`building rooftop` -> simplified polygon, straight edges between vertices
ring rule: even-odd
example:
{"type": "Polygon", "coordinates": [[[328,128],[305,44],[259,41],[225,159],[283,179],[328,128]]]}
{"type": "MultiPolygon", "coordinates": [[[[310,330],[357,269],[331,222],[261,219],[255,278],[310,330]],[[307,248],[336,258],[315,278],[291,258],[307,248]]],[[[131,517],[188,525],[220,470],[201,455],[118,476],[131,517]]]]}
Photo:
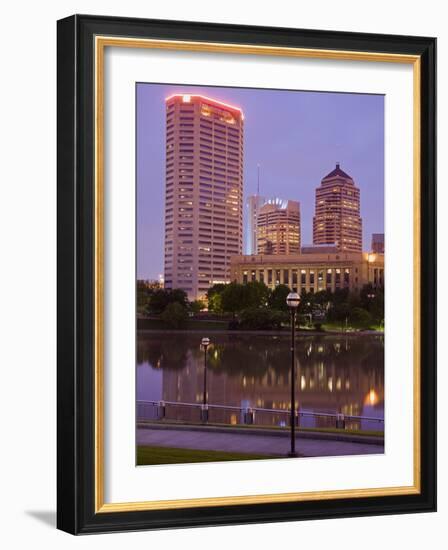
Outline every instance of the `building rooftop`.
{"type": "Polygon", "coordinates": [[[272,211],[282,210],[286,210],[299,211],[300,209],[300,203],[297,201],[286,199],[279,199],[269,199],[262,205],[260,209],[260,213],[272,211]]]}
{"type": "Polygon", "coordinates": [[[320,244],[316,245],[308,244],[310,245],[305,245],[301,247],[301,253],[304,254],[327,253],[335,253],[340,252],[336,244],[320,244]]]}
{"type": "Polygon", "coordinates": [[[352,180],[352,177],[342,170],[339,163],[336,163],[336,165],[335,169],[328,174],[322,179],[325,180],[330,178],[339,177],[340,177],[352,180]]]}
{"type": "Polygon", "coordinates": [[[243,255],[235,255],[231,257],[232,264],[272,264],[276,263],[293,264],[306,264],[314,262],[337,261],[343,263],[347,261],[367,261],[371,263],[384,263],[384,255],[379,253],[359,252],[350,251],[338,252],[326,252],[320,251],[312,253],[282,254],[275,255],[269,254],[243,255]]]}
{"type": "Polygon", "coordinates": [[[164,100],[167,102],[174,98],[181,98],[183,103],[191,103],[192,99],[198,99],[203,102],[220,108],[225,109],[239,113],[241,115],[243,115],[242,109],[240,108],[206,96],[198,94],[192,94],[184,93],[186,94],[177,93],[169,96],[164,100]]]}

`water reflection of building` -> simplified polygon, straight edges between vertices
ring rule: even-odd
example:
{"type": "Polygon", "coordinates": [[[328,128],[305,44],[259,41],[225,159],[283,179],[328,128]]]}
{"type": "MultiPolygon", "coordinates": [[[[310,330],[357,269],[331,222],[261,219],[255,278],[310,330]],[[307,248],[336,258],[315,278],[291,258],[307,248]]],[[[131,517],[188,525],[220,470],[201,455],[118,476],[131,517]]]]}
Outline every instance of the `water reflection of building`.
{"type": "MultiPolygon", "coordinates": [[[[297,373],[297,393],[300,406],[306,409],[317,409],[321,411],[341,411],[347,414],[360,415],[365,404],[373,405],[371,399],[374,394],[374,404],[380,404],[384,398],[384,381],[382,376],[377,376],[371,372],[353,367],[349,368],[337,367],[333,365],[325,366],[321,363],[310,367],[302,367],[299,362],[297,373]]],[[[240,374],[232,376],[211,371],[208,377],[208,392],[210,403],[240,406],[243,401],[247,401],[254,407],[281,409],[289,409],[290,375],[276,372],[272,367],[260,378],[255,376],[240,374]]],[[[202,400],[203,368],[200,362],[188,361],[186,369],[179,371],[163,371],[163,400],[176,401],[194,403],[202,400]]]]}
{"type": "MultiPolygon", "coordinates": [[[[367,409],[371,416],[382,417],[384,397],[384,376],[381,344],[371,357],[356,350],[346,349],[344,341],[330,341],[299,346],[297,361],[297,398],[300,409],[332,413],[341,412],[347,415],[365,415],[367,409]]],[[[278,341],[275,348],[267,349],[263,360],[263,353],[256,351],[256,343],[252,355],[252,365],[247,355],[243,360],[247,368],[233,368],[226,360],[232,360],[232,354],[226,354],[224,345],[218,344],[210,350],[208,378],[208,399],[210,403],[238,407],[247,406],[288,411],[290,407],[290,377],[287,358],[288,352],[287,340],[278,341]]],[[[163,369],[162,398],[167,401],[190,403],[200,403],[202,399],[203,381],[203,356],[199,351],[189,349],[182,369],[163,369]]],[[[264,423],[278,423],[279,416],[265,415],[264,423]]],[[[194,411],[179,411],[180,417],[189,420],[194,411]]],[[[222,415],[222,422],[230,422],[231,412],[222,415]]]]}

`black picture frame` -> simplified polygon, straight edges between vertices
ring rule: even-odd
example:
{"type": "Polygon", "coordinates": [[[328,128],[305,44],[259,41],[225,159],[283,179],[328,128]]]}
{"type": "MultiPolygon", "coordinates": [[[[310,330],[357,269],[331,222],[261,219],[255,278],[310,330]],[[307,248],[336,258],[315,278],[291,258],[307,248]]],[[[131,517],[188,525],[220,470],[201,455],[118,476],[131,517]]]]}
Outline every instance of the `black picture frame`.
{"type": "Polygon", "coordinates": [[[74,534],[135,530],[363,516],[436,511],[436,501],[436,124],[436,38],[263,27],[77,15],[57,21],[58,72],[57,82],[58,102],[57,112],[58,244],[58,330],[57,435],[58,439],[57,474],[57,528],[74,534]],[[169,509],[95,513],[94,427],[95,407],[94,374],[95,257],[94,234],[95,215],[94,200],[95,130],[94,125],[94,39],[96,35],[261,45],[271,46],[418,55],[421,61],[421,207],[420,212],[421,256],[420,269],[421,401],[421,490],[419,494],[356,498],[169,509]]]}

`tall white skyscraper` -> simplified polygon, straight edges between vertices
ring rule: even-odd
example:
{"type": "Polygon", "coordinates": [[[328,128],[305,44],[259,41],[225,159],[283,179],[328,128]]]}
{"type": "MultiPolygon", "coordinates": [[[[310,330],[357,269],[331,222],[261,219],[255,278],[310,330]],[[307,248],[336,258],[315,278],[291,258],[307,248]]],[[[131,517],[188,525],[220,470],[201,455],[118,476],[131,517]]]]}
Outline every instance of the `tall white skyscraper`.
{"type": "Polygon", "coordinates": [[[168,289],[183,289],[190,299],[203,299],[209,287],[216,283],[230,282],[230,257],[242,253],[243,205],[243,135],[244,117],[241,109],[201,95],[187,94],[176,94],[166,99],[166,184],[165,207],[165,253],[164,286],[168,289]]]}
{"type": "Polygon", "coordinates": [[[257,253],[257,244],[258,226],[257,224],[259,211],[266,202],[266,198],[256,194],[248,197],[246,201],[245,224],[245,232],[244,230],[245,239],[244,248],[245,254],[250,255],[257,253]]]}

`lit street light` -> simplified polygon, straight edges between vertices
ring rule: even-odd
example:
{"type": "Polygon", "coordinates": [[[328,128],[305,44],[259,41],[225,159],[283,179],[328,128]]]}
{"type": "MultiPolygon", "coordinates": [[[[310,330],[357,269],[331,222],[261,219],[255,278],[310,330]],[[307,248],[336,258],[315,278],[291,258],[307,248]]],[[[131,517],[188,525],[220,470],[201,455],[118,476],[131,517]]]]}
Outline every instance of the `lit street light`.
{"type": "Polygon", "coordinates": [[[295,381],[296,377],[295,374],[295,326],[296,312],[300,302],[300,295],[294,292],[292,292],[287,295],[286,301],[291,313],[291,418],[290,422],[291,426],[291,449],[287,456],[296,457],[297,455],[295,451],[295,381]]]}
{"type": "Polygon", "coordinates": [[[368,311],[370,311],[371,310],[372,302],[375,298],[376,297],[375,293],[371,292],[366,295],[368,300],[368,305],[367,303],[368,311]]]}
{"type": "Polygon", "coordinates": [[[204,423],[208,421],[208,416],[207,393],[207,349],[210,344],[210,339],[206,337],[201,339],[201,346],[204,351],[204,368],[203,391],[203,403],[201,409],[201,419],[204,423]]]}

